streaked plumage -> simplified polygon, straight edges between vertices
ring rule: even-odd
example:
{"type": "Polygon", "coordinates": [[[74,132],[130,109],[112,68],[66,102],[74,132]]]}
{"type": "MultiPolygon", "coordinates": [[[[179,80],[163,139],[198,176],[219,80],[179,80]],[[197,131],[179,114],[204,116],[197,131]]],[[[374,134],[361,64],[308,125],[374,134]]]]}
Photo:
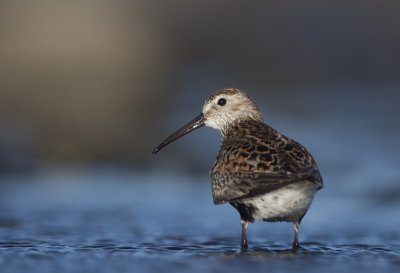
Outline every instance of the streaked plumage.
{"type": "Polygon", "coordinates": [[[269,126],[263,123],[262,115],[253,101],[242,91],[230,88],[217,91],[206,100],[202,114],[169,137],[152,152],[154,153],[178,138],[204,125],[220,130],[223,137],[221,147],[211,173],[213,200],[215,204],[229,203],[239,211],[242,223],[242,237],[241,244],[242,248],[247,248],[246,226],[255,220],[272,221],[286,221],[293,222],[295,231],[295,238],[293,244],[294,249],[298,249],[298,241],[297,237],[298,225],[310,206],[315,192],[324,186],[316,163],[310,153],[299,143],[281,134],[269,126]]]}

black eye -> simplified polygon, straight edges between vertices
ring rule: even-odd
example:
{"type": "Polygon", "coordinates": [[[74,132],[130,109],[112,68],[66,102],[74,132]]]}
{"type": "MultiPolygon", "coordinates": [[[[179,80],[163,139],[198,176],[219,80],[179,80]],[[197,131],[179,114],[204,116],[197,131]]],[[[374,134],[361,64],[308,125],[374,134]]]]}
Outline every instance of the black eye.
{"type": "Polygon", "coordinates": [[[226,99],[224,98],[220,98],[217,103],[218,105],[223,106],[226,104],[226,99]]]}

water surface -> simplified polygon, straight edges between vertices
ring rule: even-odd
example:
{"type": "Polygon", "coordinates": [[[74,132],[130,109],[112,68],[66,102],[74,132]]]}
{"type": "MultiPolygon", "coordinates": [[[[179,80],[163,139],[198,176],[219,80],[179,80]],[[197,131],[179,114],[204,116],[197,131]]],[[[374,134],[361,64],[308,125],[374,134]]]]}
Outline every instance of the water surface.
{"type": "Polygon", "coordinates": [[[300,235],[301,249],[295,254],[291,249],[293,232],[290,223],[267,223],[259,222],[249,226],[248,232],[250,248],[246,253],[239,250],[240,230],[239,215],[230,205],[216,206],[212,204],[208,178],[168,174],[162,171],[150,174],[139,174],[134,172],[118,171],[87,170],[79,172],[62,172],[58,170],[26,177],[4,177],[1,184],[0,219],[0,264],[1,272],[33,272],[65,272],[158,272],[162,271],[181,272],[247,272],[285,272],[289,271],[304,272],[352,272],[359,270],[366,272],[393,272],[400,268],[400,236],[398,211],[389,209],[384,203],[377,205],[376,200],[365,195],[356,196],[352,199],[341,197],[330,191],[322,191],[317,195],[313,205],[301,224],[300,235]]]}

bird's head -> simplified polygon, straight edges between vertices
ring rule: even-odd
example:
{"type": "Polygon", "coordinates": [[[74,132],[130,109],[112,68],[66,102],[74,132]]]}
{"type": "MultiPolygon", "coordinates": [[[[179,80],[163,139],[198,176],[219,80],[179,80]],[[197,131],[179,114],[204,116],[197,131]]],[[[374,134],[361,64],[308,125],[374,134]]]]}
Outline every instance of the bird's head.
{"type": "Polygon", "coordinates": [[[230,125],[242,120],[246,120],[250,119],[262,122],[262,116],[255,103],[250,99],[246,93],[240,90],[231,88],[224,88],[226,89],[219,90],[215,92],[205,101],[202,112],[201,114],[178,130],[165,139],[157,148],[153,150],[153,154],[156,153],[164,147],[177,139],[205,125],[206,126],[217,129],[223,134],[226,132],[230,125]]]}

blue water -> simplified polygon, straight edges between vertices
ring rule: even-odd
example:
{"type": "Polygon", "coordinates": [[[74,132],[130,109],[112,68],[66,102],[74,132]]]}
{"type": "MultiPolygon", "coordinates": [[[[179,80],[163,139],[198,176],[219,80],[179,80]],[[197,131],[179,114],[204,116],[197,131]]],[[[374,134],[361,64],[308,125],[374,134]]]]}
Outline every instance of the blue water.
{"type": "MultiPolygon", "coordinates": [[[[218,145],[218,134],[210,129],[197,132],[152,158],[147,170],[124,169],[102,166],[80,169],[48,168],[34,174],[13,176],[0,176],[0,272],[39,272],[43,273],[78,272],[90,273],[111,272],[255,272],[398,272],[400,267],[400,177],[398,147],[399,132],[397,100],[389,100],[379,94],[368,99],[369,93],[362,96],[332,92],[323,100],[321,115],[308,114],[306,119],[296,119],[296,115],[282,116],[288,109],[280,109],[281,103],[271,103],[266,114],[271,125],[304,144],[316,158],[326,185],[316,196],[300,227],[300,243],[302,247],[298,253],[291,252],[293,233],[290,223],[255,223],[248,227],[249,250],[245,253],[239,252],[240,226],[238,213],[229,205],[213,206],[207,169],[212,164],[218,145]],[[194,166],[200,176],[190,175],[188,169],[194,166]],[[206,142],[207,146],[192,144],[206,142]]],[[[299,92],[300,99],[313,102],[313,95],[304,99],[304,92],[299,92]]]]}
{"type": "Polygon", "coordinates": [[[372,198],[368,191],[360,193],[350,187],[344,191],[326,188],[318,193],[300,228],[300,240],[302,247],[298,253],[293,253],[291,247],[293,232],[290,223],[268,223],[258,222],[248,227],[249,249],[245,254],[239,250],[240,230],[239,216],[236,211],[228,205],[216,206],[212,205],[208,176],[195,177],[182,174],[171,174],[164,170],[150,173],[119,170],[105,171],[101,168],[77,171],[49,170],[35,175],[14,177],[3,177],[0,186],[0,272],[158,272],[162,271],[175,272],[354,272],[358,270],[365,272],[396,272],[400,267],[400,223],[398,200],[392,200],[377,192],[372,198]]]}

